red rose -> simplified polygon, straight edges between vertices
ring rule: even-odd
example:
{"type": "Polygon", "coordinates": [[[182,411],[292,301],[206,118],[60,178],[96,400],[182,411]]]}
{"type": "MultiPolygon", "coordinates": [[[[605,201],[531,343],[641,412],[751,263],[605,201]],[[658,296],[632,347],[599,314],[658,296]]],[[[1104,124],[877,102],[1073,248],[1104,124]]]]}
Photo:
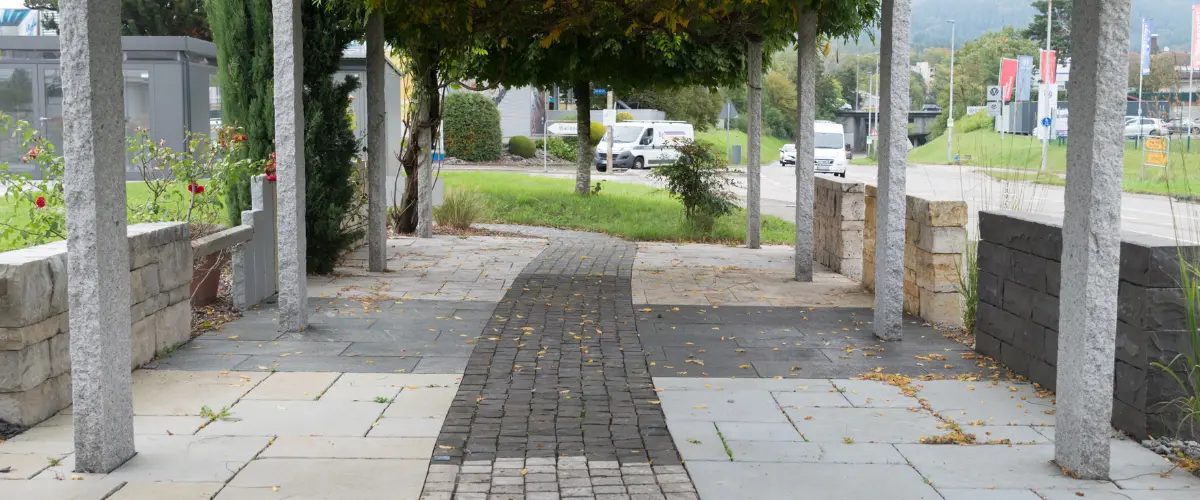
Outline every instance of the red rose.
{"type": "Polygon", "coordinates": [[[277,180],[277,176],[273,174],[270,174],[266,175],[266,180],[270,182],[274,182],[277,180]]]}
{"type": "Polygon", "coordinates": [[[197,185],[196,188],[196,193],[199,194],[203,193],[205,189],[204,186],[200,185],[197,185]]]}
{"type": "Polygon", "coordinates": [[[39,152],[36,146],[32,146],[28,151],[26,156],[31,159],[36,159],[37,156],[39,152]]]}
{"type": "Polygon", "coordinates": [[[195,185],[191,183],[190,182],[187,186],[187,191],[190,192],[194,192],[195,185]]]}
{"type": "Polygon", "coordinates": [[[40,210],[40,208],[44,208],[46,204],[45,198],[40,196],[35,200],[36,207],[37,206],[40,210]]]}
{"type": "Polygon", "coordinates": [[[248,138],[244,135],[239,134],[234,137],[234,140],[239,142],[248,140],[246,139],[248,138]]]}

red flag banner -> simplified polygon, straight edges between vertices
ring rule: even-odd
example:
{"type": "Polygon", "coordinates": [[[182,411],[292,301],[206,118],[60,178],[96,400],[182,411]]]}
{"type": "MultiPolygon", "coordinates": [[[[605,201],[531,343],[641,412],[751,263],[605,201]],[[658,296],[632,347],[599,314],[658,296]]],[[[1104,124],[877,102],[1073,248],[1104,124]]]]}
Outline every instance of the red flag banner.
{"type": "Polygon", "coordinates": [[[1011,101],[1017,72],[1018,72],[1018,61],[1015,59],[1003,58],[1001,64],[1000,85],[1003,89],[1003,101],[1011,101]]]}

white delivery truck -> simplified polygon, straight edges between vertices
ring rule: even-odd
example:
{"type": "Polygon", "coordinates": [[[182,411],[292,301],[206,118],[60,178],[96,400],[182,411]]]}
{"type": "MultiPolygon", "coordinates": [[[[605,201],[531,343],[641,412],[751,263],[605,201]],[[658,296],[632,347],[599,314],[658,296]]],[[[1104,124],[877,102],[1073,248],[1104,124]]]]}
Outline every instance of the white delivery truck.
{"type": "Polygon", "coordinates": [[[613,163],[615,168],[631,169],[642,169],[674,162],[681,155],[675,146],[681,142],[694,142],[694,130],[691,124],[681,121],[624,121],[611,126],[597,148],[595,163],[597,170],[602,172],[606,171],[610,134],[612,139],[613,163]]]}

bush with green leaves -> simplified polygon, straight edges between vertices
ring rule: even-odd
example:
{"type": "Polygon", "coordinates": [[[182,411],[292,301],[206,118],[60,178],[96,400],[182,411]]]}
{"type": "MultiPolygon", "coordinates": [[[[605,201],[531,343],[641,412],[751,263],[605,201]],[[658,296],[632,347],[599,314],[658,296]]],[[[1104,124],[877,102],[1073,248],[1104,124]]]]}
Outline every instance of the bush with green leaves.
{"type": "Polygon", "coordinates": [[[554,157],[565,161],[574,162],[578,159],[578,149],[572,144],[560,137],[550,137],[548,145],[541,139],[535,140],[535,148],[538,150],[548,149],[549,154],[554,157]]]}
{"type": "Polygon", "coordinates": [[[705,141],[680,142],[675,146],[681,154],[676,161],[659,167],[651,173],[651,177],[665,182],[667,191],[684,205],[684,217],[699,230],[705,233],[710,233],[718,217],[732,214],[737,207],[735,203],[736,197],[731,188],[734,182],[728,177],[729,171],[720,152],[710,143],[705,141]]]}
{"type": "Polygon", "coordinates": [[[453,93],[446,98],[443,108],[444,140],[447,156],[474,162],[493,161],[499,158],[502,152],[502,136],[499,113],[493,101],[480,94],[469,92],[453,93]]]}
{"type": "Polygon", "coordinates": [[[509,153],[525,158],[532,158],[536,156],[536,149],[533,141],[527,137],[521,136],[515,136],[509,139],[509,153]]]}
{"type": "Polygon", "coordinates": [[[631,113],[622,111],[623,112],[618,112],[616,118],[617,122],[623,122],[630,121],[634,120],[634,116],[631,113]]]}
{"type": "Polygon", "coordinates": [[[475,190],[459,189],[451,189],[446,195],[441,206],[434,207],[433,214],[435,219],[439,225],[449,226],[455,229],[462,230],[470,229],[471,225],[481,219],[485,209],[485,201],[483,196],[475,190]]]}
{"type": "Polygon", "coordinates": [[[601,123],[593,121],[590,124],[590,135],[593,146],[598,145],[606,133],[607,131],[606,127],[601,123]]]}

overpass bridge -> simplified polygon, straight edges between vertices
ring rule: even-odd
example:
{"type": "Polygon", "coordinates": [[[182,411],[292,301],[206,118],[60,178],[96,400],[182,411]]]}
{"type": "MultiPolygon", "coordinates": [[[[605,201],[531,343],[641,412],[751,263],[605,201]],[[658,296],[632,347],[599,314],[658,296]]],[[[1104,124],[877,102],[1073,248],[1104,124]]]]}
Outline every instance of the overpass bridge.
{"type": "MultiPolygon", "coordinates": [[[[874,112],[861,110],[859,111],[837,111],[835,121],[842,124],[845,130],[846,140],[851,145],[854,152],[866,152],[866,138],[868,131],[869,116],[875,115],[875,118],[869,118],[873,122],[878,117],[874,112]]],[[[929,132],[940,112],[928,111],[910,111],[908,115],[909,132],[908,136],[914,147],[924,144],[928,139],[929,132]]]]}

